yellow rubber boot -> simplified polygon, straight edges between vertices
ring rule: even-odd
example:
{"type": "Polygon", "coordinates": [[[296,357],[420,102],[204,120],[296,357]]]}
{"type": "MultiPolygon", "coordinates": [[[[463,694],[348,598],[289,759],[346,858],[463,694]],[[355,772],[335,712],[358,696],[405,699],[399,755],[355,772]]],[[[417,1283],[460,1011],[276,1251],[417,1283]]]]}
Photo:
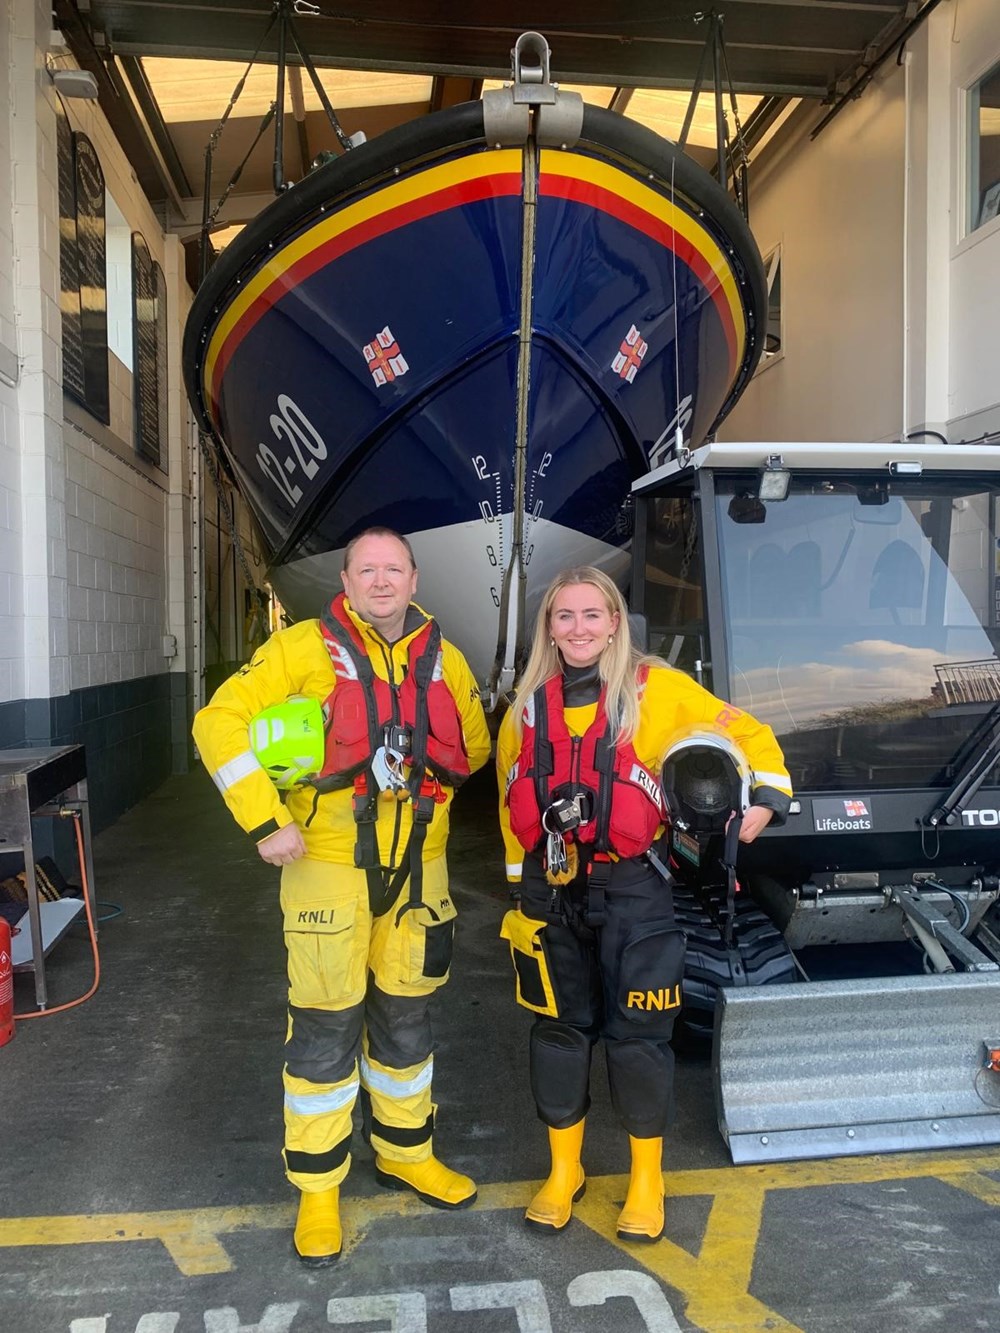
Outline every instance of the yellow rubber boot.
{"type": "Polygon", "coordinates": [[[548,1128],[551,1159],[551,1168],[549,1177],[530,1203],[525,1213],[525,1224],[533,1230],[556,1233],[564,1229],[570,1221],[573,1203],[582,1198],[585,1192],[585,1173],[580,1161],[585,1121],[581,1120],[575,1125],[563,1130],[548,1128]]]}
{"type": "Polygon", "coordinates": [[[342,1231],[339,1212],[339,1185],[327,1190],[316,1192],[301,1192],[297,1219],[293,1240],[295,1251],[302,1262],[309,1267],[324,1267],[338,1259],[342,1249],[342,1231]]]}
{"type": "Polygon", "coordinates": [[[477,1186],[472,1179],[452,1170],[432,1155],[422,1162],[395,1161],[375,1155],[376,1178],[380,1184],[395,1190],[412,1190],[425,1202],[437,1208],[456,1210],[470,1206],[477,1198],[477,1186]]]}
{"type": "Polygon", "coordinates": [[[631,1156],[631,1172],[628,1193],[617,1223],[617,1235],[619,1239],[637,1242],[655,1242],[661,1238],[664,1228],[664,1191],[662,1171],[662,1138],[638,1139],[630,1136],[631,1156]]]}

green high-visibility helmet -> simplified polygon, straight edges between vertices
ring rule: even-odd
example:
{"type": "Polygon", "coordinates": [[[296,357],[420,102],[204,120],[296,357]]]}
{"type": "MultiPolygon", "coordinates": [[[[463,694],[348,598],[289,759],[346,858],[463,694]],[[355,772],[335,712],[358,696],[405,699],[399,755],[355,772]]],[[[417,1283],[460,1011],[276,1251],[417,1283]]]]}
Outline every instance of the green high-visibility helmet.
{"type": "Polygon", "coordinates": [[[322,770],[325,753],[325,740],[323,710],[318,700],[301,696],[293,696],[283,702],[267,708],[252,719],[249,725],[249,740],[252,751],[279,790],[287,790],[298,785],[306,778],[322,770]]]}

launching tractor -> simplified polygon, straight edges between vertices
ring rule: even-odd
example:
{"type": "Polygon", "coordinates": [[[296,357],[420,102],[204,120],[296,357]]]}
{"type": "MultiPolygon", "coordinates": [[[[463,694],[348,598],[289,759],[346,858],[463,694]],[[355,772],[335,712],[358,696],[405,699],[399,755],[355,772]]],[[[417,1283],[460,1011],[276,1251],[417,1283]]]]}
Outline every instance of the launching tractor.
{"type": "Polygon", "coordinates": [[[692,451],[681,448],[633,487],[635,532],[632,607],[646,617],[650,649],[772,727],[784,751],[796,794],[788,821],[739,851],[732,911],[720,839],[687,836],[672,854],[680,920],[689,937],[683,1028],[712,1035],[719,1125],[736,1163],[1000,1142],[1000,450],[980,444],[709,444],[692,451]]]}

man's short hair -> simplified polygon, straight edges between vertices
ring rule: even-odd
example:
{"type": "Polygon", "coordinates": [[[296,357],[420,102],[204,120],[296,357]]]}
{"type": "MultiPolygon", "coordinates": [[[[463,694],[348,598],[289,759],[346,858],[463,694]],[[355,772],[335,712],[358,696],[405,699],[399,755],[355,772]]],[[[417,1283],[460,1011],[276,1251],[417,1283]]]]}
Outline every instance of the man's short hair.
{"type": "Polygon", "coordinates": [[[412,547],[408,539],[402,534],[397,531],[385,526],[372,526],[359,533],[349,541],[344,551],[342,569],[346,571],[349,566],[350,559],[358,543],[368,537],[376,537],[393,538],[400,542],[408,554],[412,567],[416,570],[416,561],[412,547]]]}

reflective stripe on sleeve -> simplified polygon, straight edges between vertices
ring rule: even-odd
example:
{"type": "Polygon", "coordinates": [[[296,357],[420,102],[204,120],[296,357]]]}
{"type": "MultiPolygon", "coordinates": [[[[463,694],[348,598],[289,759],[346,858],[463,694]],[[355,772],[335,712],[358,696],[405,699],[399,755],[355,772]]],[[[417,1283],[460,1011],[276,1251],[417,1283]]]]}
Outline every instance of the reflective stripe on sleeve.
{"type": "Polygon", "coordinates": [[[422,1070],[409,1080],[403,1081],[384,1072],[374,1070],[363,1056],[361,1062],[361,1078],[367,1088],[392,1098],[403,1098],[420,1092],[431,1085],[433,1072],[433,1059],[429,1058],[422,1070]]]}
{"type": "Polygon", "coordinates": [[[244,778],[257,771],[265,771],[252,751],[248,750],[232,759],[223,765],[211,775],[213,781],[222,794],[244,778]]]}
{"type": "Polygon", "coordinates": [[[356,1078],[350,1082],[323,1093],[300,1095],[286,1093],[284,1100],[285,1107],[294,1114],[305,1116],[312,1116],[331,1113],[353,1103],[359,1089],[359,1080],[356,1078]]]}
{"type": "Polygon", "coordinates": [[[758,786],[763,785],[775,787],[779,789],[787,791],[791,790],[791,786],[790,777],[786,774],[755,772],[753,786],[758,786]]]}

